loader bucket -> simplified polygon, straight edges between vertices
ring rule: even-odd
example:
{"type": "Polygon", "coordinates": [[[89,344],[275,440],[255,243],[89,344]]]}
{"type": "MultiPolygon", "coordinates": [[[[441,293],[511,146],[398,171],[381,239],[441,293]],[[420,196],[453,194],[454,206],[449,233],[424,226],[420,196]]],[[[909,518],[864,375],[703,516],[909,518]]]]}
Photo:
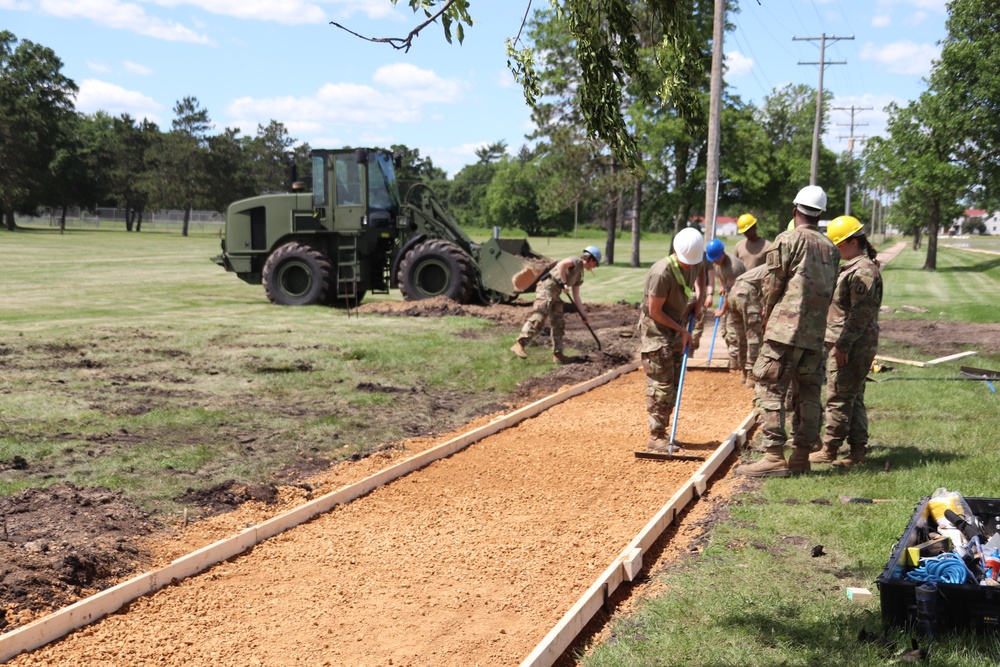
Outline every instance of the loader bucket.
{"type": "Polygon", "coordinates": [[[532,291],[540,275],[553,264],[552,260],[532,251],[527,241],[523,239],[501,239],[491,238],[480,246],[479,258],[482,288],[499,293],[508,297],[514,297],[525,291],[532,291]]]}

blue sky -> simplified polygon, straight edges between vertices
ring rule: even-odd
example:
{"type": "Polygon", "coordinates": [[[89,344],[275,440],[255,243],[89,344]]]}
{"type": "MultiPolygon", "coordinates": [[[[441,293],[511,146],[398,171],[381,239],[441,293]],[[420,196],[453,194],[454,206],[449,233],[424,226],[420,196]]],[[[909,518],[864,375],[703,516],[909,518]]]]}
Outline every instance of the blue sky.
{"type": "MultiPolygon", "coordinates": [[[[451,174],[473,161],[475,148],[503,139],[516,151],[532,127],[522,93],[506,69],[504,39],[516,35],[529,0],[471,1],[471,13],[477,24],[467,29],[464,45],[446,43],[438,26],[428,27],[407,53],[360,40],[328,24],[334,20],[365,36],[402,37],[418,22],[404,0],[395,8],[389,0],[0,0],[0,28],[53,49],[64,62],[63,72],[80,86],[76,109],[147,117],[169,130],[174,104],[185,96],[197,97],[218,129],[236,126],[249,135],[272,119],[283,122],[292,137],[316,147],[404,144],[417,149],[451,174]]],[[[771,90],[792,83],[818,84],[819,66],[797,64],[819,59],[819,41],[793,41],[793,37],[855,37],[827,45],[826,59],[847,62],[826,67],[824,86],[836,95],[834,107],[872,107],[855,115],[857,137],[872,136],[884,131],[886,104],[914,99],[926,88],[923,80],[940,51],[936,43],[945,36],[946,6],[945,0],[742,0],[735,31],[726,34],[727,81],[744,100],[760,104],[771,90]]],[[[835,110],[825,144],[838,151],[846,149],[851,113],[835,110]]]]}

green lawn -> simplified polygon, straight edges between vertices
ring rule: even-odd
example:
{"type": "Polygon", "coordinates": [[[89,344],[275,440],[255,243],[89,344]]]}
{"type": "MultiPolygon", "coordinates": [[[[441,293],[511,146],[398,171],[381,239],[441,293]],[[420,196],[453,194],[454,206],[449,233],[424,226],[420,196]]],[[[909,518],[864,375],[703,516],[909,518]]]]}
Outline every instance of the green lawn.
{"type": "MultiPolygon", "coordinates": [[[[811,476],[766,480],[757,491],[739,495],[727,518],[711,531],[708,544],[697,559],[659,575],[667,590],[642,604],[637,612],[616,619],[608,639],[580,662],[588,667],[634,667],[652,665],[718,666],[727,665],[768,666],[826,665],[877,666],[899,663],[898,655],[910,649],[911,633],[899,629],[888,633],[885,642],[859,641],[861,631],[878,636],[882,630],[878,591],[875,582],[920,499],[942,486],[971,497],[998,497],[997,444],[1000,440],[1000,398],[983,383],[927,381],[869,383],[866,396],[871,422],[871,462],[855,470],[838,470],[817,466],[811,476]],[[894,500],[883,504],[840,504],[841,494],[894,500]],[[868,588],[874,594],[870,601],[849,601],[846,587],[868,588]],[[814,546],[822,544],[826,555],[815,559],[810,555],[814,546]]],[[[1000,293],[999,263],[983,254],[941,249],[937,272],[921,272],[924,254],[907,250],[884,270],[886,305],[921,304],[933,312],[906,317],[994,322],[1000,321],[995,296],[1000,293]]],[[[962,633],[935,639],[927,665],[998,665],[999,636],[962,633]]],[[[904,369],[905,377],[954,376],[967,359],[923,369],[904,369]]],[[[976,366],[1000,370],[1000,355],[972,356],[976,366]]]]}

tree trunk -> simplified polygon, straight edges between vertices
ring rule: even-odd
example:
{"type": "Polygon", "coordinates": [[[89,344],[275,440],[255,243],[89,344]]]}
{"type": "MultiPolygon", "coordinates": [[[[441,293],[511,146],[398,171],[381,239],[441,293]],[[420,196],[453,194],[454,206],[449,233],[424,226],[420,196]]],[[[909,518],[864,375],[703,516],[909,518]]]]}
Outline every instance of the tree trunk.
{"type": "Polygon", "coordinates": [[[937,239],[940,222],[940,203],[936,198],[932,198],[929,203],[929,217],[928,244],[927,253],[923,269],[932,271],[936,269],[936,261],[937,239]]]}
{"type": "Polygon", "coordinates": [[[635,181],[633,196],[633,212],[630,267],[637,268],[640,264],[640,240],[641,234],[640,230],[642,199],[642,187],[643,183],[641,177],[637,177],[635,181]]]}
{"type": "Polygon", "coordinates": [[[4,208],[3,215],[6,227],[10,231],[15,231],[17,228],[14,217],[14,213],[13,208],[8,206],[4,208]]]}
{"type": "Polygon", "coordinates": [[[182,227],[182,236],[187,237],[189,230],[189,225],[192,213],[193,205],[189,203],[185,208],[184,217],[182,227]]]}
{"type": "Polygon", "coordinates": [[[68,204],[63,204],[62,208],[59,225],[60,235],[63,235],[65,231],[67,214],[68,212],[68,204]]]}
{"type": "Polygon", "coordinates": [[[138,207],[137,212],[137,217],[135,227],[136,234],[141,232],[141,228],[143,217],[143,209],[138,207]]]}
{"type": "Polygon", "coordinates": [[[921,240],[922,228],[918,227],[914,229],[914,233],[913,250],[919,250],[921,246],[921,240]]]}
{"type": "MultiPolygon", "coordinates": [[[[622,208],[621,203],[621,191],[615,188],[615,197],[612,202],[613,211],[609,219],[605,249],[605,263],[610,266],[614,261],[614,255],[615,237],[619,223],[622,208]]],[[[617,160],[613,158],[611,168],[612,180],[618,171],[618,165],[617,160]]]]}
{"type": "Polygon", "coordinates": [[[135,213],[135,209],[132,207],[130,202],[126,199],[125,210],[125,221],[126,231],[131,232],[133,228],[133,225],[135,213]]]}

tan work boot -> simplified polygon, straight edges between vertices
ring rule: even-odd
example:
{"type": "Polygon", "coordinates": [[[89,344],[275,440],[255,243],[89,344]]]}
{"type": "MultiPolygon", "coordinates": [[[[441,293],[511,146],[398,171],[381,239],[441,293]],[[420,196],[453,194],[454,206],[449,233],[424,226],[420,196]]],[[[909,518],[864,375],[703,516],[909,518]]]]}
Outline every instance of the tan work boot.
{"type": "Polygon", "coordinates": [[[653,451],[664,452],[668,450],[669,446],[669,441],[665,435],[661,434],[651,434],[647,442],[647,450],[653,451]]]}
{"type": "Polygon", "coordinates": [[[553,353],[553,363],[561,364],[565,364],[570,362],[572,358],[566,356],[563,352],[559,351],[553,353]]]}
{"type": "Polygon", "coordinates": [[[857,445],[851,444],[849,454],[842,459],[833,462],[833,465],[847,467],[849,467],[863,463],[866,459],[866,447],[863,445],[857,445]]]}
{"type": "Polygon", "coordinates": [[[528,355],[524,349],[522,342],[519,340],[509,349],[522,359],[526,359],[528,355]]]}
{"type": "Polygon", "coordinates": [[[738,466],[735,470],[735,474],[752,477],[785,477],[790,474],[787,463],[784,457],[784,446],[767,447],[765,455],[762,459],[753,464],[738,466]]]}
{"type": "Polygon", "coordinates": [[[795,446],[792,450],[787,462],[787,466],[790,473],[794,475],[807,473],[811,471],[810,460],[811,448],[807,447],[803,447],[795,446]]]}
{"type": "Polygon", "coordinates": [[[835,464],[837,461],[837,448],[831,449],[825,446],[823,448],[809,455],[809,461],[812,463],[835,464]]]}

